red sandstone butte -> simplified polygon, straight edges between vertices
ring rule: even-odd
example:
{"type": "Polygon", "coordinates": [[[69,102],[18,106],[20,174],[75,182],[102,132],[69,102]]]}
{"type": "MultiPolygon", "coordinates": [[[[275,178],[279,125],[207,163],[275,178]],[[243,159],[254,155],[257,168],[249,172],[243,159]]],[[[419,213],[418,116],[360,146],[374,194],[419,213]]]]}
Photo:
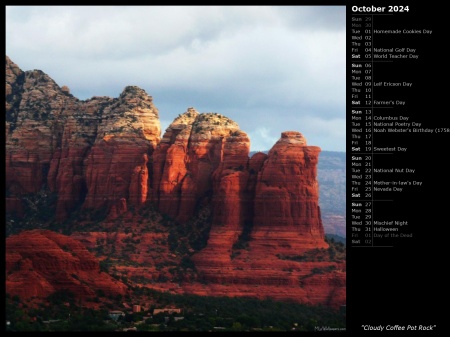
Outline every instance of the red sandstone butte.
{"type": "MultiPolygon", "coordinates": [[[[320,214],[319,201],[319,188],[317,178],[317,169],[318,157],[321,150],[318,146],[308,146],[305,137],[299,132],[287,131],[282,133],[281,137],[268,153],[268,157],[258,175],[255,194],[253,228],[252,237],[261,243],[270,240],[272,236],[278,243],[278,253],[288,252],[297,254],[312,248],[328,248],[324,240],[324,232],[320,214]],[[288,241],[284,249],[281,241],[288,241]]],[[[267,250],[263,244],[258,249],[255,245],[255,249],[267,250]]]]}
{"type": "MultiPolygon", "coordinates": [[[[168,281],[148,285],[163,290],[217,296],[246,296],[287,300],[308,304],[322,304],[335,307],[345,304],[345,262],[327,261],[298,262],[291,258],[319,249],[327,249],[319,204],[317,166],[320,147],[307,145],[305,137],[300,132],[286,131],[267,154],[260,152],[249,158],[250,139],[237,123],[219,113],[200,113],[191,107],[172,122],[161,139],[159,114],[151,96],[136,86],[127,86],[118,98],[95,96],[82,102],[71,95],[70,88],[58,86],[49,76],[38,70],[23,72],[6,56],[5,196],[6,212],[22,217],[32,207],[36,213],[41,202],[56,199],[55,220],[62,223],[78,209],[107,216],[100,224],[100,232],[71,233],[90,249],[108,242],[139,265],[131,267],[125,264],[117,267],[119,271],[154,281],[164,279],[168,281]],[[206,207],[212,218],[205,249],[196,252],[189,248],[197,273],[191,270],[175,280],[168,267],[178,265],[183,257],[169,250],[168,240],[170,229],[137,214],[155,207],[155,220],[165,214],[175,220],[175,225],[186,224],[196,216],[200,205],[206,207]],[[136,245],[136,252],[126,252],[127,244],[136,245]],[[125,229],[139,236],[139,242],[126,234],[125,229]]],[[[14,235],[7,239],[7,291],[22,297],[45,296],[63,287],[69,288],[80,296],[90,296],[96,286],[111,292],[123,293],[124,287],[99,272],[98,261],[76,241],[49,231],[36,230],[14,235]],[[102,276],[94,281],[93,274],[102,276]]]]}
{"type": "Polygon", "coordinates": [[[317,165],[320,148],[315,146],[307,146],[306,140],[301,133],[292,131],[282,132],[280,139],[267,154],[257,153],[250,160],[247,166],[237,167],[222,165],[216,171],[214,175],[215,186],[213,200],[213,222],[206,248],[192,256],[201,279],[205,280],[207,285],[198,290],[194,285],[189,285],[186,291],[201,294],[220,296],[250,296],[263,299],[267,297],[275,299],[315,305],[320,304],[337,308],[345,303],[345,263],[328,261],[320,262],[299,262],[283,258],[283,256],[298,256],[313,249],[329,247],[325,241],[318,203],[317,165]],[[244,234],[244,230],[248,232],[246,241],[240,242],[240,236],[244,234]]]}

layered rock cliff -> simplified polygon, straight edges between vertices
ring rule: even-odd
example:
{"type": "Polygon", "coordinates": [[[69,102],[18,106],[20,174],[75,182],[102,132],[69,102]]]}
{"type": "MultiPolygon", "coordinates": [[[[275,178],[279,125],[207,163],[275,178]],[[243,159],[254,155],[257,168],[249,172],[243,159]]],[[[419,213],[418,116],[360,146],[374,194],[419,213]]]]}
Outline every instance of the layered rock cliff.
{"type": "MultiPolygon", "coordinates": [[[[330,259],[302,261],[302,256],[316,250],[327,250],[318,200],[317,165],[321,148],[308,145],[306,139],[300,132],[286,130],[268,154],[258,153],[249,158],[250,139],[237,123],[218,113],[200,113],[191,107],[177,117],[161,137],[159,114],[150,95],[136,86],[127,86],[118,98],[96,97],[81,101],[71,95],[68,87],[60,87],[41,70],[23,71],[6,56],[6,177],[5,181],[6,209],[9,219],[7,226],[16,226],[22,216],[26,228],[58,228],[68,231],[92,250],[101,246],[100,239],[108,232],[124,238],[131,232],[139,237],[139,251],[150,251],[125,257],[142,266],[132,269],[125,265],[121,270],[154,280],[168,280],[168,287],[173,287],[169,268],[155,266],[177,266],[187,259],[194,264],[187,275],[177,275],[179,292],[215,295],[266,297],[312,304],[324,304],[336,307],[345,303],[345,262],[330,259]],[[166,219],[158,225],[144,216],[149,209],[156,210],[150,217],[166,219]],[[193,244],[186,237],[196,231],[197,242],[193,244]],[[173,236],[176,231],[183,227],[185,237],[173,236]],[[171,237],[184,247],[178,250],[176,243],[169,244],[171,237]],[[203,216],[201,230],[195,223],[203,216]]],[[[43,293],[47,294],[51,286],[45,285],[43,293]]],[[[28,260],[16,254],[15,260],[28,260]]]]}
{"type": "Polygon", "coordinates": [[[106,215],[111,210],[121,210],[128,205],[139,206],[145,202],[148,196],[149,165],[148,161],[160,139],[160,124],[157,110],[149,96],[141,88],[130,86],[125,88],[119,98],[97,97],[84,101],[78,100],[69,93],[67,88],[60,88],[48,75],[38,70],[23,72],[6,56],[6,188],[9,211],[22,214],[23,206],[17,198],[30,193],[36,193],[45,187],[57,194],[56,218],[60,221],[66,219],[75,208],[81,205],[88,209],[104,209],[106,215]]]}

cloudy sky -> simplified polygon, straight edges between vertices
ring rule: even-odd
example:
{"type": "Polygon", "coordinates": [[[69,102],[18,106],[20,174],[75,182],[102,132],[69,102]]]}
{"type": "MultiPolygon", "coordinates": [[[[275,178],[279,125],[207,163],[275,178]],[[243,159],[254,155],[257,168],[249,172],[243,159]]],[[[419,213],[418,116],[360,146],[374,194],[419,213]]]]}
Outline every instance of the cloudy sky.
{"type": "Polygon", "coordinates": [[[161,124],[163,131],[177,115],[192,107],[201,112],[218,112],[234,120],[251,137],[251,151],[269,150],[284,131],[293,130],[302,132],[310,145],[320,146],[324,151],[345,151],[345,6],[339,6],[216,6],[6,6],[6,55],[23,70],[40,69],[54,79],[59,86],[67,85],[73,95],[82,100],[97,96],[118,97],[127,85],[137,85],[151,95],[160,113],[161,124]]]}

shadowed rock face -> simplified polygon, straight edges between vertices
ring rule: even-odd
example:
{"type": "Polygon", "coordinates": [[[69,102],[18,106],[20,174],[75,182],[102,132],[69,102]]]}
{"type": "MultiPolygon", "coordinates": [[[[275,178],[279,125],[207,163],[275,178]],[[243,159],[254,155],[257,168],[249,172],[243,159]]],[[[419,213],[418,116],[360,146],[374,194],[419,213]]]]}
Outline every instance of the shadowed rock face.
{"type": "MultiPolygon", "coordinates": [[[[214,295],[269,297],[289,300],[294,296],[297,302],[338,306],[345,303],[345,263],[325,262],[297,262],[279,257],[300,255],[312,249],[327,248],[318,201],[317,165],[320,147],[307,145],[305,137],[299,132],[286,130],[268,154],[258,153],[249,158],[250,139],[237,123],[218,113],[200,113],[191,107],[177,117],[161,137],[159,114],[151,96],[136,86],[127,86],[118,98],[96,97],[81,101],[71,95],[67,87],[60,88],[50,77],[38,70],[23,72],[6,56],[6,157],[6,212],[22,216],[30,205],[29,198],[33,195],[43,199],[55,196],[55,219],[61,223],[79,209],[91,212],[102,212],[108,221],[153,205],[181,225],[191,220],[199,208],[208,205],[211,210],[211,221],[206,247],[192,255],[199,278],[213,284],[209,290],[191,283],[184,286],[186,292],[214,295]],[[331,268],[336,271],[316,274],[312,270],[331,268]]],[[[20,266],[31,264],[20,252],[9,256],[8,261],[22,261],[20,266]]],[[[40,285],[44,294],[54,289],[47,277],[42,277],[40,285]]],[[[49,240],[49,234],[36,233],[26,242],[49,240]]],[[[138,226],[130,220],[128,227],[138,226]]],[[[19,289],[10,282],[11,289],[19,289]]]]}
{"type": "Polygon", "coordinates": [[[44,298],[55,292],[68,290],[76,296],[82,298],[96,296],[96,291],[100,290],[109,295],[125,295],[127,288],[124,284],[116,280],[106,273],[100,271],[99,261],[80,242],[67,236],[46,230],[33,230],[23,232],[17,235],[12,235],[6,239],[6,290],[12,296],[17,295],[22,299],[28,299],[32,297],[44,298]]]}

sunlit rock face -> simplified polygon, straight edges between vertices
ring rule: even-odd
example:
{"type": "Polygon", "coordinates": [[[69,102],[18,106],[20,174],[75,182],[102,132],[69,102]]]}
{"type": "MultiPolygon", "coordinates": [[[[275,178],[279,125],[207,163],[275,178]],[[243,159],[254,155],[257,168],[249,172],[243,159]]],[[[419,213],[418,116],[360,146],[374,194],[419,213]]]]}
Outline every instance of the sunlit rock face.
{"type": "Polygon", "coordinates": [[[180,222],[184,222],[191,218],[199,201],[205,198],[210,198],[214,188],[214,181],[213,174],[217,175],[216,169],[225,165],[236,166],[247,165],[250,143],[247,135],[239,129],[238,124],[223,115],[215,113],[199,113],[193,108],[189,108],[186,112],[180,115],[167,129],[153,157],[154,170],[153,175],[153,198],[157,202],[159,210],[180,222]]]}

